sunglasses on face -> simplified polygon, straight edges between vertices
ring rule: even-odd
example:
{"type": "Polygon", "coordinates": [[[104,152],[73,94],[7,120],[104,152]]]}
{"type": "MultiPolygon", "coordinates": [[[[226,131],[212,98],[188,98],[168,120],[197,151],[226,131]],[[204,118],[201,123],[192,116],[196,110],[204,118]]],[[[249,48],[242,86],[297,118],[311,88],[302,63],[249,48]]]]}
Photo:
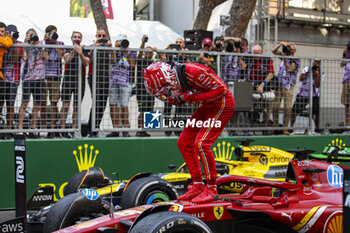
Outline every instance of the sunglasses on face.
{"type": "Polygon", "coordinates": [[[100,38],[106,38],[108,36],[105,34],[98,34],[97,37],[100,38]]]}

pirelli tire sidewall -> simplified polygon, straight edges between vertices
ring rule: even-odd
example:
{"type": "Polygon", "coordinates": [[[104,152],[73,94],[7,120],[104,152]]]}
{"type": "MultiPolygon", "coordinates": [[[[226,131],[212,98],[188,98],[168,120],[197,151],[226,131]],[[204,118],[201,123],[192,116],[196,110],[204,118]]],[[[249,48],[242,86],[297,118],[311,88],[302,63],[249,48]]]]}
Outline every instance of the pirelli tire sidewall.
{"type": "Polygon", "coordinates": [[[178,194],[174,186],[169,182],[158,177],[153,176],[146,177],[140,178],[130,183],[122,194],[121,200],[121,204],[122,209],[132,208],[132,207],[163,201],[175,200],[177,198],[178,194]]]}
{"type": "Polygon", "coordinates": [[[143,233],[147,232],[158,233],[162,232],[163,233],[176,233],[180,232],[193,233],[212,233],[211,229],[202,221],[195,217],[185,213],[180,212],[166,211],[156,212],[145,217],[136,223],[131,229],[128,233],[143,233]]]}

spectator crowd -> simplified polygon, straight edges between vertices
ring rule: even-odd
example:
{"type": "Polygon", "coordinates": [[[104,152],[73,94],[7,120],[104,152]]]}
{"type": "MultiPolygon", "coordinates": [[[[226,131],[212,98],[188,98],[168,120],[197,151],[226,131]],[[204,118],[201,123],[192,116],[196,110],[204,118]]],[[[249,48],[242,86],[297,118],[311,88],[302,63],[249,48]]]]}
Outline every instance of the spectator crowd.
{"type": "MultiPolygon", "coordinates": [[[[53,25],[47,26],[42,41],[34,29],[27,29],[23,43],[18,41],[19,33],[15,25],[6,25],[0,21],[0,111],[6,113],[2,121],[3,129],[34,129],[27,135],[31,138],[37,138],[41,136],[35,129],[46,129],[48,138],[71,138],[75,136],[67,128],[75,129],[78,125],[78,102],[83,100],[87,81],[94,98],[95,109],[90,111],[86,137],[98,137],[94,128],[99,128],[108,103],[113,129],[124,129],[109,132],[106,137],[130,137],[129,107],[131,96],[136,95],[138,110],[137,124],[140,131],[135,132],[137,137],[150,137],[150,133],[143,129],[143,113],[154,111],[155,99],[145,90],[141,70],[156,61],[165,61],[172,65],[178,63],[194,62],[204,64],[216,72],[220,71],[220,76],[233,92],[235,84],[251,82],[253,111],[247,111],[248,127],[260,126],[263,135],[279,134],[290,135],[297,116],[306,111],[306,107],[312,105],[312,112],[317,132],[322,132],[319,128],[320,85],[326,74],[320,72],[321,61],[317,60],[303,68],[300,60],[295,57],[297,50],[295,43],[280,42],[270,51],[280,58],[279,69],[275,71],[272,58],[264,55],[262,45],[252,45],[250,51],[246,38],[228,37],[203,38],[200,53],[190,54],[182,37],[165,47],[165,52],[159,52],[157,47],[148,45],[148,35],[141,36],[140,51],[130,50],[127,35],[123,34],[118,35],[116,41],[111,41],[104,28],[98,28],[94,42],[90,47],[117,48],[111,49],[88,50],[82,43],[82,32],[73,31],[71,37],[71,49],[64,48],[64,43],[58,39],[58,29],[53,25]],[[18,112],[15,107],[16,93],[21,93],[21,101],[18,112]],[[66,123],[71,104],[73,109],[71,126],[66,123]],[[298,78],[300,83],[300,91],[294,91],[298,78]],[[27,110],[32,99],[30,117],[27,110]],[[279,117],[282,112],[284,117],[280,125],[279,117]],[[268,129],[278,127],[284,129],[280,131],[268,129]],[[12,46],[16,44],[29,45],[31,46],[12,46]],[[60,45],[50,47],[40,45],[60,45]],[[218,63],[218,53],[222,55],[218,63]]],[[[165,121],[182,120],[191,115],[194,106],[187,104],[175,107],[164,101],[163,117],[165,121]]],[[[345,126],[350,126],[350,62],[342,62],[340,66],[345,67],[341,102],[345,107],[345,126]]],[[[237,125],[240,112],[238,109],[228,126],[233,127],[237,125]]],[[[164,131],[165,136],[180,136],[181,128],[174,131],[164,131]]],[[[350,59],[350,45],[344,48],[343,59],[350,59]]],[[[0,135],[0,139],[10,139],[14,134],[6,132],[0,135]]],[[[237,135],[236,131],[229,131],[229,135],[237,135]]],[[[244,131],[247,136],[253,132],[244,131]]]]}

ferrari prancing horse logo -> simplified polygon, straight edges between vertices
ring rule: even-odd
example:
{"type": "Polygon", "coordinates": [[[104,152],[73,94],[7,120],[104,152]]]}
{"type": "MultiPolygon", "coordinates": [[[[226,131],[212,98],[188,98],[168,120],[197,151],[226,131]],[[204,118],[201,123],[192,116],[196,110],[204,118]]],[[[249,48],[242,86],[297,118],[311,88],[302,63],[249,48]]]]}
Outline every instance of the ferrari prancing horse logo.
{"type": "Polygon", "coordinates": [[[223,216],[224,208],[221,206],[216,206],[218,207],[214,207],[214,209],[213,209],[215,217],[219,220],[223,216]]]}

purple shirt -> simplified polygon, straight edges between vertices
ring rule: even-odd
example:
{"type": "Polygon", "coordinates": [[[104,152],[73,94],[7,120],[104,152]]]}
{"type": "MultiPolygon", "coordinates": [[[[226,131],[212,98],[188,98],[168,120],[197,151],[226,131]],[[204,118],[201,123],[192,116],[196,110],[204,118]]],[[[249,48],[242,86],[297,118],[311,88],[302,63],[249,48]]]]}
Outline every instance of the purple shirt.
{"type": "MultiPolygon", "coordinates": [[[[128,86],[130,77],[131,64],[129,64],[129,63],[126,56],[122,53],[120,52],[116,54],[116,56],[117,62],[113,65],[110,78],[110,83],[114,83],[112,82],[119,84],[123,86],[128,86]]],[[[136,52],[129,51],[128,53],[129,53],[133,60],[135,56],[136,58],[136,52]]]]}
{"type": "MultiPolygon", "coordinates": [[[[345,83],[350,82],[350,62],[346,62],[345,68],[344,70],[342,83],[345,83]]],[[[350,59],[350,52],[348,51],[347,51],[345,59],[350,59]]]]}
{"type": "Polygon", "coordinates": [[[240,71],[239,60],[238,56],[235,56],[231,55],[231,56],[223,58],[224,65],[223,72],[223,76],[225,81],[235,81],[240,79],[240,71]]]}
{"type": "Polygon", "coordinates": [[[287,89],[290,89],[290,87],[295,85],[296,83],[297,76],[300,65],[300,60],[298,59],[284,59],[283,61],[282,59],[277,77],[281,86],[287,89]],[[284,64],[285,61],[289,64],[293,66],[295,66],[295,68],[292,72],[288,72],[286,67],[284,64]]]}
{"type": "MultiPolygon", "coordinates": [[[[46,62],[45,69],[46,67],[46,76],[49,77],[60,77],[61,75],[61,63],[55,48],[47,48],[44,50],[48,52],[49,59],[46,62]]],[[[64,43],[60,41],[57,41],[57,45],[64,45],[64,43]]]]}
{"type": "MultiPolygon", "coordinates": [[[[310,85],[310,79],[308,74],[305,78],[307,78],[303,81],[301,81],[299,94],[298,95],[305,97],[309,97],[310,85]]],[[[312,88],[313,90],[313,94],[312,92],[313,97],[319,97],[319,88],[317,88],[315,83],[316,77],[314,74],[312,74],[313,78],[312,88]]],[[[309,67],[307,66],[302,70],[301,75],[304,74],[305,74],[309,71],[309,67]]],[[[325,73],[322,73],[321,77],[319,78],[321,79],[320,81],[325,78],[325,73]]]]}

